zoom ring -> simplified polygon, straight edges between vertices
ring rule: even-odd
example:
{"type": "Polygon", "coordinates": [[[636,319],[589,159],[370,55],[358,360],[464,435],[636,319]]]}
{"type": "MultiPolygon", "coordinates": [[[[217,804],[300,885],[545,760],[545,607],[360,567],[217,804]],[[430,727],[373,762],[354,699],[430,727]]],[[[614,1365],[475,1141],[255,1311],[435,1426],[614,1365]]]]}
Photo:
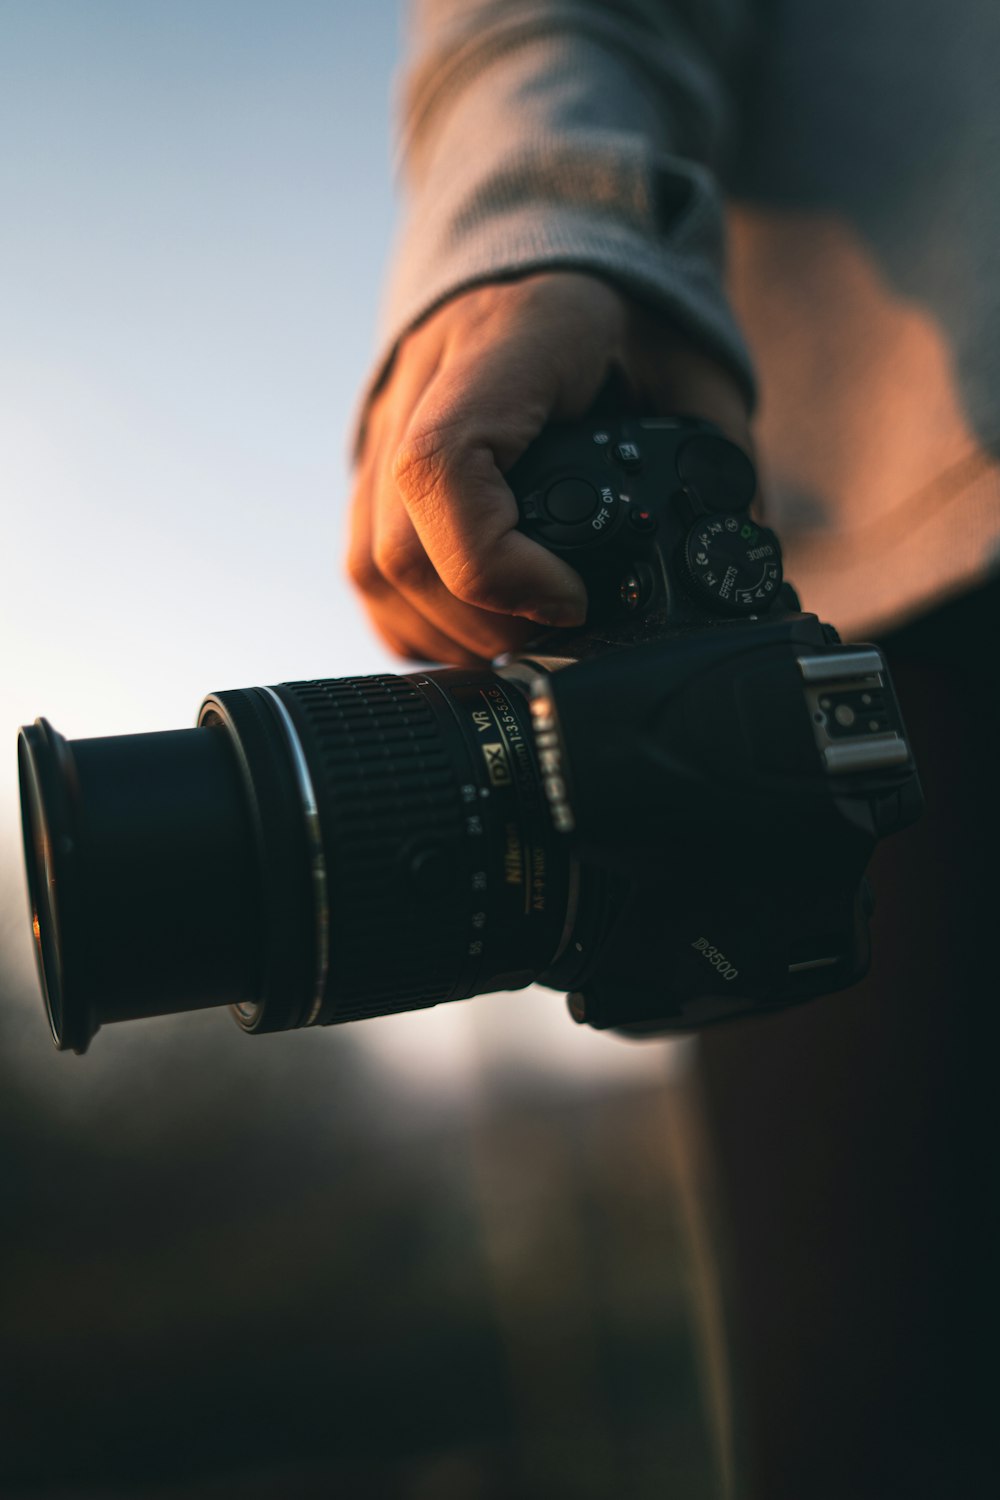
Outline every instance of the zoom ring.
{"type": "Polygon", "coordinates": [[[278,688],[296,723],[314,785],[321,821],[329,887],[331,965],[327,994],[318,1019],[325,1024],[430,1005],[458,995],[457,986],[468,962],[465,941],[468,915],[457,893],[470,888],[460,875],[469,864],[464,842],[460,778],[467,781],[465,748],[414,681],[391,675],[291,683],[278,688]]]}

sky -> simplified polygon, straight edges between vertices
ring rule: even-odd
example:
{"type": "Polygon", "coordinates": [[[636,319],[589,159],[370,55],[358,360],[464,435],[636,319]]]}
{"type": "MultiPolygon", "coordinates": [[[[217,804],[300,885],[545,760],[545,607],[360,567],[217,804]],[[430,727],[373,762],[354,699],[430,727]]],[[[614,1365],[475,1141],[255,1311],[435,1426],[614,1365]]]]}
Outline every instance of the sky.
{"type": "MultiPolygon", "coordinates": [[[[360,388],[373,358],[380,283],[395,213],[390,116],[402,25],[396,0],[349,4],[317,0],[0,0],[0,730],[9,747],[0,760],[0,936],[4,959],[23,976],[23,1004],[35,1006],[16,809],[15,729],[43,713],[68,739],[190,725],[207,691],[298,678],[405,669],[378,645],[342,574],[342,538],[349,492],[348,439],[360,388]]],[[[373,1047],[404,1074],[466,1076],[484,1046],[519,1050],[559,1072],[637,1080],[662,1066],[661,1050],[618,1043],[573,1027],[557,997],[534,991],[511,999],[501,1024],[469,1020],[467,1005],[367,1024],[373,1047]]]]}

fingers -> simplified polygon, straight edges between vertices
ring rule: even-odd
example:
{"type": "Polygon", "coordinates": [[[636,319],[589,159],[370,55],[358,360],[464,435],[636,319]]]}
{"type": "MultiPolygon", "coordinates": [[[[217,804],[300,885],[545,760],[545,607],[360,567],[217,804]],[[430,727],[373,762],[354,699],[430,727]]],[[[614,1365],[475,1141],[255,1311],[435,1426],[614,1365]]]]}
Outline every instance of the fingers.
{"type": "MultiPolygon", "coordinates": [[[[456,603],[496,615],[520,616],[549,625],[582,623],[586,610],[586,594],[581,580],[570,566],[515,530],[519,519],[516,503],[497,465],[491,446],[455,423],[418,429],[399,452],[393,476],[409,522],[436,577],[456,603]]],[[[469,619],[466,607],[461,618],[469,619]]]]}
{"type": "Polygon", "coordinates": [[[586,594],[574,569],[516,530],[519,512],[502,474],[551,417],[583,413],[601,385],[625,319],[617,294],[588,278],[565,274],[483,289],[459,299],[407,338],[389,382],[371,411],[353,502],[348,570],[381,634],[394,646],[453,661],[471,654],[480,658],[519,648],[540,624],[580,624],[586,614],[586,594]]]}
{"type": "Polygon", "coordinates": [[[490,658],[506,651],[517,649],[533,634],[533,626],[465,601],[453,594],[438,575],[403,505],[384,504],[377,512],[372,541],[372,556],[380,576],[392,594],[405,601],[436,630],[482,658],[490,658]]]}
{"type": "Polygon", "coordinates": [[[383,389],[369,411],[352,507],[348,569],[380,634],[395,651],[418,658],[465,662],[519,649],[540,625],[578,626],[585,618],[587,601],[582,580],[570,565],[518,531],[518,507],[503,475],[550,420],[576,420],[590,407],[613,365],[622,370],[645,408],[653,413],[692,412],[709,418],[751,453],[747,396],[731,373],[659,314],[633,304],[597,277],[558,272],[482,287],[456,297],[406,336],[383,389]]]}
{"type": "MultiPolygon", "coordinates": [[[[539,299],[537,288],[521,289],[517,303],[505,306],[506,319],[487,319],[450,348],[414,410],[392,467],[393,487],[436,575],[451,598],[476,610],[554,625],[581,624],[587,608],[583,583],[571,566],[518,531],[518,507],[502,475],[552,417],[578,417],[588,408],[605,380],[624,322],[617,295],[595,283],[588,286],[586,306],[581,306],[580,278],[566,277],[568,286],[539,299]]],[[[472,617],[452,609],[450,619],[460,629],[472,617]]],[[[379,507],[382,535],[394,529],[379,507]]]]}
{"type": "Polygon", "coordinates": [[[478,656],[446,632],[439,629],[404,597],[380,570],[375,558],[372,513],[374,490],[372,475],[373,464],[369,461],[360,467],[349,516],[350,524],[346,563],[348,577],[359,592],[376,632],[390,649],[400,656],[425,661],[439,661],[468,665],[478,660],[478,656]]]}
{"type": "MultiPolygon", "coordinates": [[[[398,429],[393,406],[374,408],[369,418],[370,437],[359,465],[350,511],[346,571],[363,600],[376,631],[393,652],[412,659],[470,665],[521,645],[524,632],[519,622],[486,616],[451,599],[437,577],[389,480],[381,476],[389,469],[398,438],[381,436],[384,429],[393,435],[398,429]],[[457,613],[458,636],[452,623],[452,613],[457,613]]],[[[432,364],[404,372],[408,398],[434,368],[432,364]]]]}

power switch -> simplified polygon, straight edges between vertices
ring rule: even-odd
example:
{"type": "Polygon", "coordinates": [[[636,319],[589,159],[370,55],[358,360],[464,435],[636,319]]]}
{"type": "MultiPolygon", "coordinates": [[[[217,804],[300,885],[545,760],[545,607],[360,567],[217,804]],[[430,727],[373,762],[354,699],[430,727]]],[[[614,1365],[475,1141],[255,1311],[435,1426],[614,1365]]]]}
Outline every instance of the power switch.
{"type": "Polygon", "coordinates": [[[556,482],[549,489],[545,497],[544,508],[550,518],[557,523],[572,525],[585,521],[596,512],[599,502],[599,495],[592,485],[581,479],[568,478],[556,482]]]}

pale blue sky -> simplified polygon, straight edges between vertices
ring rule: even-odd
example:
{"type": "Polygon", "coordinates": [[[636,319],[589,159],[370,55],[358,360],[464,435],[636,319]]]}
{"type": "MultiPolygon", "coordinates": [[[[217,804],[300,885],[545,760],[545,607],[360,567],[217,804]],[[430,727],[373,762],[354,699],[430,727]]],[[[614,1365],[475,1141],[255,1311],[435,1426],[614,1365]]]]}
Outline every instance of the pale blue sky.
{"type": "MultiPolygon", "coordinates": [[[[209,689],[399,668],[375,643],[341,574],[341,535],[348,491],[346,432],[372,353],[379,289],[393,217],[389,107],[401,25],[396,0],[0,0],[0,732],[9,747],[0,758],[0,944],[33,991],[16,816],[14,739],[17,726],[43,713],[69,738],[187,725],[209,689]]],[[[503,1002],[531,1024],[505,1029],[538,1059],[548,1049],[560,1066],[649,1072],[657,1049],[624,1049],[572,1026],[556,996],[503,1002]]],[[[390,1052],[469,1060],[464,1005],[371,1025],[390,1052]]]]}
{"type": "Polygon", "coordinates": [[[0,6],[0,459],[3,513],[4,721],[44,711],[70,735],[188,720],[208,686],[374,665],[374,653],[337,571],[346,487],[345,432],[371,349],[378,289],[391,223],[388,102],[399,28],[394,0],[351,6],[305,0],[8,0],[0,6]]]}

